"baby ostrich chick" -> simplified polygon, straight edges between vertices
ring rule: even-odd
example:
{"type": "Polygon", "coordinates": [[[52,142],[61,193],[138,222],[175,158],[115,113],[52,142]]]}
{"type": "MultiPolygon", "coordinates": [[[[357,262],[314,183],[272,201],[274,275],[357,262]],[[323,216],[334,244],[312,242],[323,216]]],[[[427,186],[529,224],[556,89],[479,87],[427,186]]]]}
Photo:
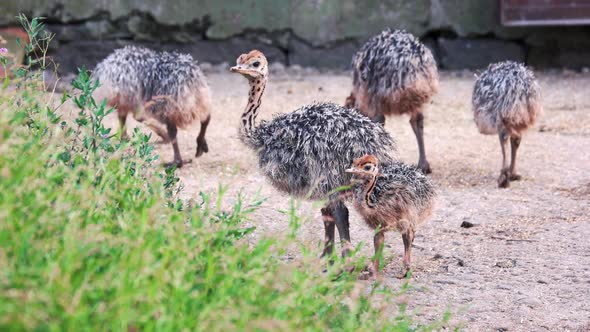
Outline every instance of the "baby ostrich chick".
{"type": "Polygon", "coordinates": [[[511,181],[520,180],[521,176],[516,173],[516,155],[524,131],[533,125],[542,112],[540,100],[540,89],[535,79],[533,72],[522,65],[511,61],[507,61],[490,65],[477,79],[475,83],[472,100],[475,122],[481,134],[498,134],[502,152],[502,166],[498,184],[502,188],[508,188],[511,181]],[[506,154],[508,139],[511,144],[511,163],[508,167],[506,154]]]}
{"type": "Polygon", "coordinates": [[[100,81],[101,86],[97,92],[97,96],[106,97],[108,106],[116,108],[123,136],[125,136],[125,124],[128,113],[132,113],[137,120],[146,124],[166,142],[170,141],[173,147],[174,155],[173,164],[181,168],[183,164],[177,141],[177,128],[185,128],[200,118],[201,128],[197,138],[196,158],[209,151],[205,136],[206,130],[210,120],[211,99],[209,87],[203,74],[197,64],[190,55],[177,53],[157,52],[141,47],[128,46],[121,49],[116,50],[96,66],[93,76],[100,81]]]}
{"type": "Polygon", "coordinates": [[[366,154],[373,154],[384,160],[392,160],[389,154],[394,148],[393,141],[381,125],[375,123],[359,113],[331,103],[316,103],[302,107],[290,113],[277,115],[270,121],[256,122],[268,77],[268,63],[262,52],[255,50],[242,55],[237,59],[237,64],[230,71],[243,75],[248,81],[250,86],[247,105],[240,119],[240,139],[257,154],[261,171],[268,177],[275,188],[291,195],[314,200],[329,199],[327,205],[321,209],[324,222],[326,240],[323,255],[332,254],[336,225],[343,245],[342,255],[346,255],[350,249],[348,210],[335,190],[349,184],[351,175],[344,171],[354,159],[366,154]]]}
{"type": "Polygon", "coordinates": [[[379,262],[378,258],[383,248],[384,232],[391,230],[396,230],[401,233],[404,245],[404,252],[403,261],[405,268],[405,272],[401,277],[406,277],[410,271],[411,255],[411,248],[415,233],[416,226],[424,221],[431,213],[436,195],[434,187],[429,178],[424,175],[418,168],[398,162],[387,162],[380,163],[378,158],[372,155],[366,155],[355,160],[348,172],[353,174],[352,182],[353,186],[353,197],[355,207],[370,227],[377,230],[374,238],[375,258],[369,270],[373,277],[377,277],[379,273],[379,262]]]}
{"type": "Polygon", "coordinates": [[[424,106],[438,90],[438,75],[436,63],[430,50],[411,34],[401,30],[392,31],[388,29],[373,37],[354,55],[352,60],[353,76],[353,91],[346,101],[346,107],[355,107],[374,121],[385,124],[385,115],[397,115],[408,114],[410,118],[410,123],[417,140],[419,152],[418,167],[427,174],[432,172],[425,153],[423,129],[424,125],[424,106]]]}

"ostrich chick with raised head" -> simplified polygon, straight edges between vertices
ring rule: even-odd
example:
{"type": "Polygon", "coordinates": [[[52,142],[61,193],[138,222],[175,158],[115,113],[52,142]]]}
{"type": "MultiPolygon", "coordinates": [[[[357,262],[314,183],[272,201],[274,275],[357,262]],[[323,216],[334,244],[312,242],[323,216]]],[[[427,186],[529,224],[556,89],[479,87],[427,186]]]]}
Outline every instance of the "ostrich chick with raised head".
{"type": "Polygon", "coordinates": [[[347,172],[353,174],[352,182],[354,206],[364,219],[367,225],[376,230],[374,237],[375,258],[369,270],[373,277],[377,277],[379,273],[379,256],[383,249],[385,231],[395,230],[401,233],[404,245],[403,261],[405,270],[401,277],[409,275],[411,260],[411,248],[414,238],[417,225],[426,220],[431,214],[436,195],[434,187],[430,179],[415,167],[399,162],[381,161],[373,155],[366,155],[355,160],[347,172]]]}
{"type": "Polygon", "coordinates": [[[349,184],[351,175],[345,172],[352,160],[366,154],[373,154],[386,161],[392,160],[390,154],[394,149],[394,143],[382,126],[371,121],[363,115],[332,103],[316,103],[302,107],[292,112],[278,115],[269,121],[256,122],[268,77],[268,63],[262,52],[254,50],[246,54],[242,54],[231,71],[242,75],[248,80],[250,87],[247,104],[240,120],[240,139],[258,155],[260,168],[275,188],[294,196],[316,200],[328,199],[326,206],[321,210],[325,229],[325,245],[323,255],[332,253],[336,225],[343,245],[342,255],[346,255],[351,248],[348,219],[348,210],[335,190],[349,184]]]}
{"type": "Polygon", "coordinates": [[[502,153],[502,166],[497,185],[502,188],[508,188],[511,181],[521,180],[521,176],[516,173],[516,155],[524,132],[533,125],[542,112],[540,97],[540,88],[535,79],[533,72],[521,64],[509,61],[489,65],[487,69],[478,77],[475,83],[472,99],[472,103],[475,121],[480,133],[489,135],[498,134],[502,153]],[[511,148],[511,161],[509,167],[507,160],[507,148],[508,140],[510,140],[511,148]]]}
{"type": "Polygon", "coordinates": [[[410,118],[410,123],[416,137],[419,153],[418,167],[426,174],[431,173],[431,167],[426,158],[424,142],[424,106],[438,90],[438,74],[436,62],[430,50],[411,34],[402,30],[393,30],[388,29],[373,37],[354,55],[352,60],[353,78],[353,89],[346,101],[346,107],[355,107],[374,121],[384,124],[386,115],[399,115],[408,114],[410,118]]]}

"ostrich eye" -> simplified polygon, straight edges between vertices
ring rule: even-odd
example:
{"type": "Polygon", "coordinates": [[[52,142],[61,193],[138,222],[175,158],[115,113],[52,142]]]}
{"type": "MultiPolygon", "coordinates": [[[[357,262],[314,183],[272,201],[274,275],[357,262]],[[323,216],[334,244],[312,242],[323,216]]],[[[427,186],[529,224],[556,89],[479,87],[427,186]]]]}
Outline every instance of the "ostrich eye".
{"type": "Polygon", "coordinates": [[[366,171],[370,171],[372,168],[372,166],[370,165],[365,165],[363,169],[366,171]]]}
{"type": "Polygon", "coordinates": [[[255,67],[256,68],[260,66],[260,62],[258,61],[257,61],[252,64],[254,68],[255,67]]]}

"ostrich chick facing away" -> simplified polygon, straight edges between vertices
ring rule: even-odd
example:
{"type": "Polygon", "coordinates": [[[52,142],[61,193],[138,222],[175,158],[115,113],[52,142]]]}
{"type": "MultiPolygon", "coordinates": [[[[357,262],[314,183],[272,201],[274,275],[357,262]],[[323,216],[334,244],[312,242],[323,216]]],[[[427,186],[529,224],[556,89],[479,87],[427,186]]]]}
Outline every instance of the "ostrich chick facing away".
{"type": "Polygon", "coordinates": [[[321,210],[324,222],[326,239],[323,255],[332,254],[336,225],[343,245],[342,255],[346,255],[350,249],[348,211],[335,190],[350,183],[351,174],[344,172],[353,159],[369,153],[373,154],[384,160],[392,160],[389,154],[394,148],[393,140],[385,131],[382,126],[371,121],[366,117],[359,113],[331,103],[316,103],[302,107],[290,113],[277,115],[271,120],[255,124],[268,77],[268,62],[260,51],[254,50],[246,54],[242,54],[237,60],[237,64],[230,71],[243,75],[249,81],[250,89],[248,96],[248,102],[240,120],[240,140],[258,154],[260,170],[268,177],[275,188],[294,196],[317,200],[329,198],[327,205],[321,210]]]}
{"type": "Polygon", "coordinates": [[[355,207],[370,227],[377,230],[374,238],[375,258],[370,268],[371,275],[376,278],[379,273],[379,257],[383,248],[384,232],[395,229],[401,233],[404,245],[404,252],[403,261],[405,268],[405,272],[402,277],[407,276],[410,270],[411,256],[411,248],[415,233],[416,226],[424,221],[431,214],[436,194],[430,179],[417,168],[403,163],[386,161],[380,163],[379,159],[372,155],[367,155],[355,160],[348,172],[353,174],[352,182],[353,186],[353,197],[355,207]]]}
{"type": "Polygon", "coordinates": [[[502,188],[509,187],[510,181],[520,180],[521,176],[516,173],[516,154],[524,131],[533,125],[535,121],[542,113],[542,108],[540,102],[540,89],[532,72],[522,65],[511,61],[507,61],[490,65],[476,80],[472,98],[472,103],[476,125],[482,134],[498,134],[502,152],[502,166],[498,184],[502,188]],[[511,163],[508,167],[506,154],[508,139],[511,144],[511,163]]]}
{"type": "Polygon", "coordinates": [[[93,76],[100,81],[101,86],[97,92],[97,96],[106,97],[108,105],[117,109],[122,134],[125,135],[125,124],[128,113],[132,113],[137,120],[146,124],[165,141],[171,141],[174,152],[174,164],[180,168],[183,164],[177,141],[177,128],[184,128],[200,118],[201,128],[197,138],[196,158],[208,151],[205,135],[210,119],[211,99],[209,87],[203,74],[197,64],[190,55],[177,53],[157,52],[145,48],[128,46],[121,49],[116,50],[96,66],[93,76]]]}
{"type": "Polygon", "coordinates": [[[346,101],[346,107],[355,107],[374,121],[385,124],[385,115],[397,115],[408,114],[410,118],[410,123],[417,140],[419,152],[419,158],[418,167],[426,174],[432,171],[426,158],[423,133],[424,121],[424,106],[438,90],[438,75],[436,63],[430,50],[411,34],[400,30],[386,30],[371,38],[352,58],[353,78],[353,91],[346,101]]]}

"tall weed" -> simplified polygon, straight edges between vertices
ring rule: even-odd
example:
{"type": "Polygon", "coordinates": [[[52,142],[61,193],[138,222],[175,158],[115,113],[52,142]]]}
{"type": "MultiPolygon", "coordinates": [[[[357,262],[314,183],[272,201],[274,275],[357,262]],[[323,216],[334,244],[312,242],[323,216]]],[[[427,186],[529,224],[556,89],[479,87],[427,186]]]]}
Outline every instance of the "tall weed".
{"type": "MultiPolygon", "coordinates": [[[[98,330],[131,331],[231,330],[324,331],[386,330],[391,331],[427,330],[437,326],[418,326],[395,302],[395,294],[384,288],[358,284],[355,274],[341,273],[341,261],[324,272],[313,253],[305,253],[298,263],[282,259],[288,246],[294,243],[296,230],[301,221],[294,204],[285,215],[285,222],[292,225],[292,232],[279,237],[248,241],[248,237],[255,229],[244,224],[264,201],[259,198],[248,202],[237,196],[231,209],[222,209],[219,201],[225,199],[223,186],[214,201],[210,194],[202,193],[200,201],[189,204],[177,198],[178,180],[173,169],[161,169],[148,136],[136,130],[128,141],[122,140],[103,124],[110,111],[104,101],[94,101],[92,94],[99,84],[82,68],[73,85],[75,92],[63,95],[59,103],[44,92],[43,81],[31,71],[31,67],[46,64],[45,60],[29,58],[27,65],[18,69],[11,84],[14,88],[0,97],[0,264],[0,330],[71,331],[98,330]],[[63,109],[68,102],[75,108],[69,113],[63,109]]],[[[37,19],[29,21],[22,17],[31,39],[29,54],[34,54],[44,45],[43,24],[37,19]]]]}

